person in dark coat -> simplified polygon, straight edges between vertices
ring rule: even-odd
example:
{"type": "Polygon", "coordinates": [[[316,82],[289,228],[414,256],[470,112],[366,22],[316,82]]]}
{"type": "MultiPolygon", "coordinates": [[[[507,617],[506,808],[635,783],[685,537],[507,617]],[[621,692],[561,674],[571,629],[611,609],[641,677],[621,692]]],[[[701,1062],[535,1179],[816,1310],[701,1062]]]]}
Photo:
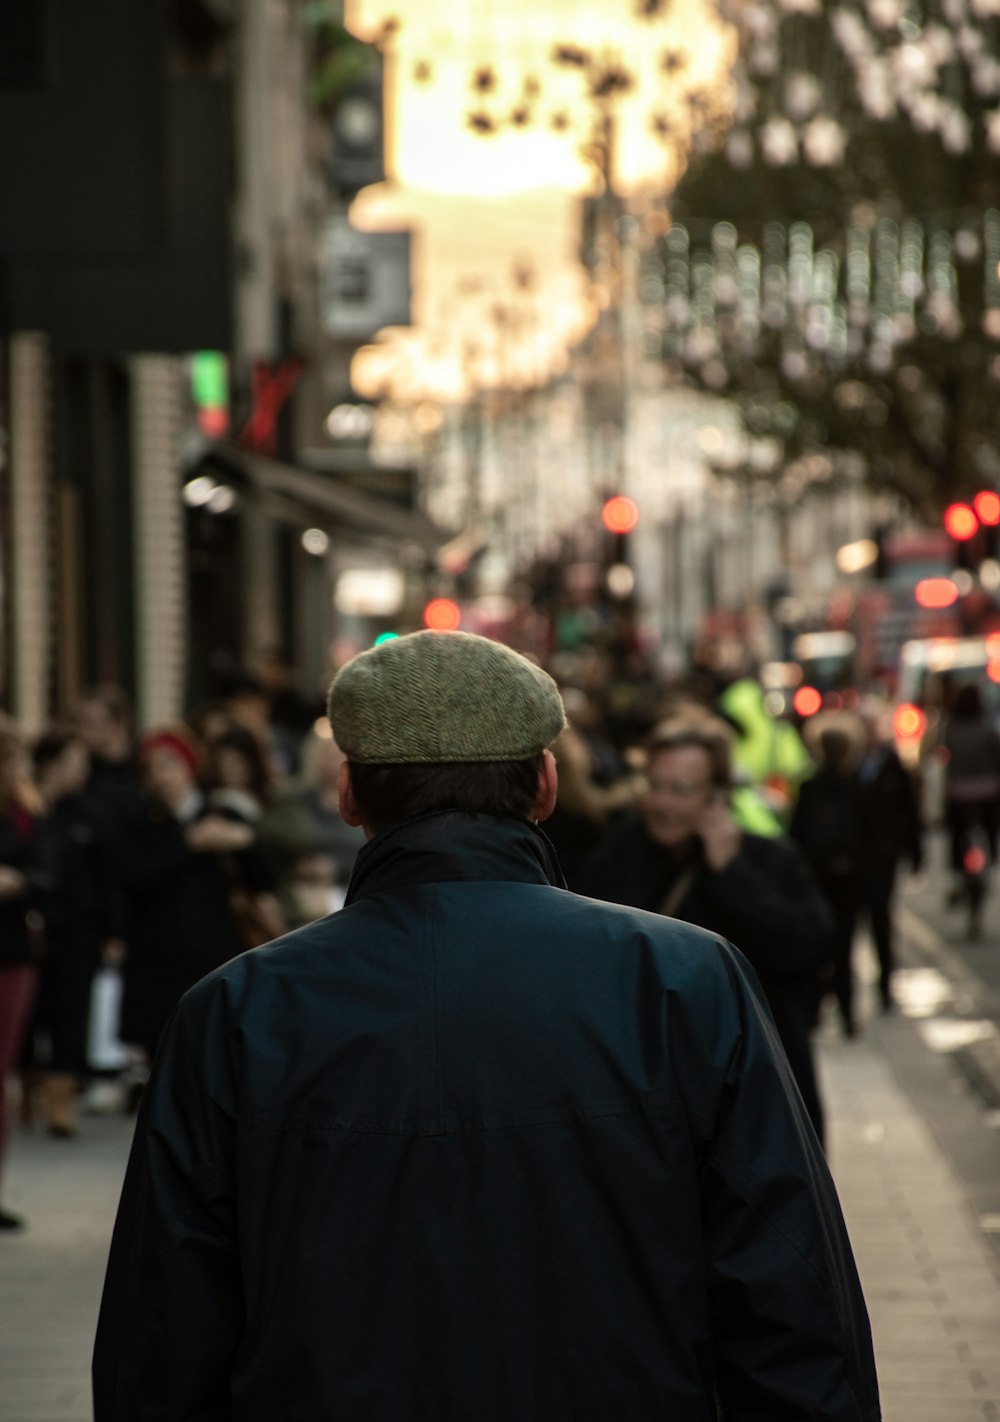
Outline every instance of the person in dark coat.
{"type": "Polygon", "coordinates": [[[370,1422],[558,1422],[808,1418],[813,1422],[877,1422],[879,1403],[867,1314],[836,1195],[752,969],[727,942],[689,926],[568,893],[540,822],[552,811],[558,779],[549,746],[564,723],[558,691],[545,673],[505,647],[460,633],[421,632],[389,642],[346,665],[329,698],[334,733],[349,757],[340,777],[343,815],[366,831],[343,910],[221,967],[183,997],[165,1034],[141,1109],[111,1250],[94,1355],[94,1422],[366,1418],[370,1422]]]}
{"type": "Polygon", "coordinates": [[[862,821],[861,892],[863,911],[867,914],[879,965],[878,991],[883,1012],[892,1009],[892,978],[895,968],[893,903],[900,865],[906,865],[916,874],[924,863],[923,832],[920,802],[914,778],[904,765],[888,737],[880,732],[881,717],[871,709],[863,716],[866,746],[859,767],[862,795],[862,821]]]}
{"type": "Polygon", "coordinates": [[[75,725],[90,754],[90,769],[85,793],[99,803],[105,815],[116,825],[134,818],[142,803],[142,791],[133,742],[129,699],[122,688],[112,685],[93,687],[82,696],[75,710],[75,725]]]}
{"type": "Polygon", "coordinates": [[[75,1097],[87,1069],[86,1044],[92,980],[100,962],[100,953],[113,930],[112,841],[109,824],[96,803],[83,793],[90,769],[86,745],[78,735],[54,729],[39,738],[32,750],[36,781],[45,811],[38,830],[39,851],[50,877],[44,899],[45,949],[32,1028],[34,1039],[45,1038],[43,1105],[46,1124],[51,1135],[65,1137],[75,1135],[75,1097]]]}
{"type": "MultiPolygon", "coordinates": [[[[146,807],[135,754],[130,698],[122,687],[110,683],[88,688],[75,707],[74,723],[90,754],[90,770],[84,793],[94,812],[106,825],[113,844],[128,844],[132,824],[143,817],[146,807]]],[[[101,947],[101,962],[106,967],[120,969],[128,950],[127,940],[128,926],[127,891],[118,871],[119,856],[112,853],[110,890],[112,898],[108,935],[101,947]]]]}
{"type": "Polygon", "coordinates": [[[857,1030],[852,952],[861,902],[863,875],[864,796],[851,736],[842,728],[830,724],[819,733],[819,763],[815,774],[802,785],[792,817],[789,834],[801,849],[831,910],[834,928],[832,986],[846,1036],[853,1037],[857,1030]]]}
{"type": "Polygon", "coordinates": [[[824,1122],[810,1039],[815,1013],[819,974],[829,966],[832,954],[832,924],[829,911],[799,851],[788,841],[742,832],[727,806],[730,785],[729,730],[718,718],[678,718],[655,727],[648,746],[648,791],[637,814],[612,833],[590,863],[588,891],[592,897],[639,908],[696,924],[732,941],[754,966],[768,1002],[783,1046],[817,1135],[823,1140],[824,1122]]]}
{"type": "MultiPolygon", "coordinates": [[[[0,1185],[2,1177],[10,1126],[7,1085],[18,1064],[35,997],[43,924],[38,902],[44,879],[44,865],[38,850],[38,823],[41,807],[34,793],[23,739],[14,721],[0,715],[0,1185]]],[[[24,1222],[20,1216],[0,1207],[0,1231],[19,1230],[24,1222]]]]}
{"type": "Polygon", "coordinates": [[[990,866],[996,864],[1000,818],[1000,733],[987,713],[979,687],[974,683],[967,683],[958,689],[944,727],[942,742],[948,756],[945,775],[945,818],[949,833],[950,865],[955,876],[962,875],[964,854],[971,833],[980,832],[985,839],[990,866]]]}
{"type": "Polygon", "coordinates": [[[128,898],[128,953],[125,960],[121,1039],[152,1056],[164,1025],[182,995],[204,975],[245,949],[234,905],[235,893],[271,887],[257,876],[262,872],[252,854],[255,833],[249,825],[211,808],[199,784],[197,752],[180,727],[153,730],[140,744],[138,758],[147,793],[143,814],[132,821],[116,846],[116,855],[128,898]]]}

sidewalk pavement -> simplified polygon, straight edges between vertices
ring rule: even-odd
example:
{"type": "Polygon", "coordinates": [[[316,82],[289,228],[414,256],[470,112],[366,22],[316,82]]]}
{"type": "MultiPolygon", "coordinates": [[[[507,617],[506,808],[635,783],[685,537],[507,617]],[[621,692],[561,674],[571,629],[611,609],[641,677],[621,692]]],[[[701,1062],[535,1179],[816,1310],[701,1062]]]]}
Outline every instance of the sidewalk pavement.
{"type": "Polygon", "coordinates": [[[902,956],[909,965],[925,969],[926,1011],[936,1024],[924,1030],[935,1047],[946,1047],[959,1070],[989,1109],[1000,1110],[1000,872],[995,868],[983,915],[981,936],[971,940],[965,936],[962,911],[945,906],[951,876],[947,865],[947,846],[944,834],[936,832],[928,836],[928,866],[925,873],[915,878],[904,878],[898,898],[897,923],[900,931],[902,956]]]}
{"type": "MultiPolygon", "coordinates": [[[[820,1068],[829,1108],[830,1154],[872,1315],[886,1422],[1000,1422],[1000,1272],[983,1232],[1000,1221],[978,1219],[944,1152],[899,1084],[891,1063],[902,1051],[931,1056],[917,1041],[912,1023],[900,1016],[871,1022],[862,1036],[846,1043],[827,1030],[819,1042],[820,1068]]],[[[24,1234],[0,1237],[0,1422],[90,1422],[89,1358],[107,1248],[132,1124],[118,1117],[84,1119],[80,1138],[69,1143],[21,1132],[13,1140],[6,1200],[30,1219],[24,1234]]],[[[954,1127],[963,1132],[988,1131],[969,1099],[956,1099],[952,1113],[954,1127]]]]}
{"type": "MultiPolygon", "coordinates": [[[[885,1422],[1000,1422],[1000,1264],[983,1231],[1000,1227],[1000,1218],[978,1217],[950,1162],[924,1120],[904,1094],[889,1061],[901,1044],[893,1040],[914,1034],[913,1023],[898,1017],[868,1024],[863,1036],[853,1041],[824,1041],[820,1047],[820,1071],[828,1107],[830,1160],[852,1240],[871,1317],[885,1422]]],[[[977,1108],[958,1097],[951,1106],[965,1132],[986,1131],[977,1108]]],[[[1000,1166],[1000,1140],[994,1140],[998,1170],[1000,1166]]]]}

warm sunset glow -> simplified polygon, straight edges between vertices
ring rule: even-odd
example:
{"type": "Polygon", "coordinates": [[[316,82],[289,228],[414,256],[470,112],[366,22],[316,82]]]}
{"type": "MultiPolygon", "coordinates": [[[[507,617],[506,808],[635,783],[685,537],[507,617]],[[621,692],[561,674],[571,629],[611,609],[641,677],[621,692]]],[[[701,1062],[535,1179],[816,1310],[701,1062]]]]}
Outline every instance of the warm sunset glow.
{"type": "Polygon", "coordinates": [[[673,0],[662,19],[642,21],[629,8],[595,0],[398,0],[348,0],[345,22],[363,39],[377,39],[390,19],[400,22],[382,46],[386,61],[389,182],[359,195],[351,219],[365,231],[410,225],[414,230],[414,326],[381,333],[378,342],[358,353],[352,375],[360,393],[372,397],[461,399],[475,389],[540,384],[565,367],[567,353],[594,320],[596,295],[588,293],[579,257],[579,197],[602,186],[593,142],[598,115],[578,70],[551,63],[557,44],[577,45],[627,68],[637,79],[633,90],[612,105],[617,128],[611,169],[618,192],[667,194],[684,161],[684,87],[700,87],[721,114],[729,103],[728,71],[734,57],[733,33],[720,23],[709,0],[673,0]],[[507,117],[523,103],[525,92],[532,92],[531,121],[483,136],[473,131],[468,118],[477,110],[507,117]],[[664,75],[661,58],[668,49],[682,60],[684,81],[664,75]],[[668,123],[682,141],[668,145],[655,136],[654,116],[668,123]],[[472,85],[477,69],[489,73],[489,90],[480,96],[472,85]]]}

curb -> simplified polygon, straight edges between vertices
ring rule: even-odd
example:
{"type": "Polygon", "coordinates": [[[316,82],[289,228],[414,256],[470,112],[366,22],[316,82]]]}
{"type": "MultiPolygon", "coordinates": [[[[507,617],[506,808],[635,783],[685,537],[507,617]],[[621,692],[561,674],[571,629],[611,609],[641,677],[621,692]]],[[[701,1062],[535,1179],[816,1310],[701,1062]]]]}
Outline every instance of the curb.
{"type": "Polygon", "coordinates": [[[992,1111],[1000,1111],[1000,1038],[991,1037],[965,1047],[958,1048],[952,1055],[960,1071],[984,1104],[992,1111]]]}
{"type": "Polygon", "coordinates": [[[940,935],[906,906],[899,906],[896,916],[903,966],[933,967],[946,979],[953,991],[951,1010],[959,1019],[973,1021],[978,1019],[992,1025],[994,1030],[975,1040],[957,1046],[946,1054],[985,1106],[992,1111],[1000,1111],[1000,1002],[997,997],[952,949],[940,935]]]}

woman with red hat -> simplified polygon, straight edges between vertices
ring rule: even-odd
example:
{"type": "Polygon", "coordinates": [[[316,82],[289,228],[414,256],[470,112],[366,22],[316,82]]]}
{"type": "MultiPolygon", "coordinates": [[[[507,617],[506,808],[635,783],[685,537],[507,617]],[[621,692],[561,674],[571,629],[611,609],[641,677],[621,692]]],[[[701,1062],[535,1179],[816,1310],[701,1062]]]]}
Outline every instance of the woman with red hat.
{"type": "Polygon", "coordinates": [[[139,743],[138,762],[147,798],[146,811],[123,838],[119,853],[129,898],[129,953],[126,961],[122,1038],[151,1056],[161,1032],[177,1001],[197,980],[247,947],[232,909],[235,891],[261,893],[271,888],[268,873],[254,847],[254,829],[211,808],[201,788],[199,752],[183,728],[166,727],[151,732],[139,743]]]}

